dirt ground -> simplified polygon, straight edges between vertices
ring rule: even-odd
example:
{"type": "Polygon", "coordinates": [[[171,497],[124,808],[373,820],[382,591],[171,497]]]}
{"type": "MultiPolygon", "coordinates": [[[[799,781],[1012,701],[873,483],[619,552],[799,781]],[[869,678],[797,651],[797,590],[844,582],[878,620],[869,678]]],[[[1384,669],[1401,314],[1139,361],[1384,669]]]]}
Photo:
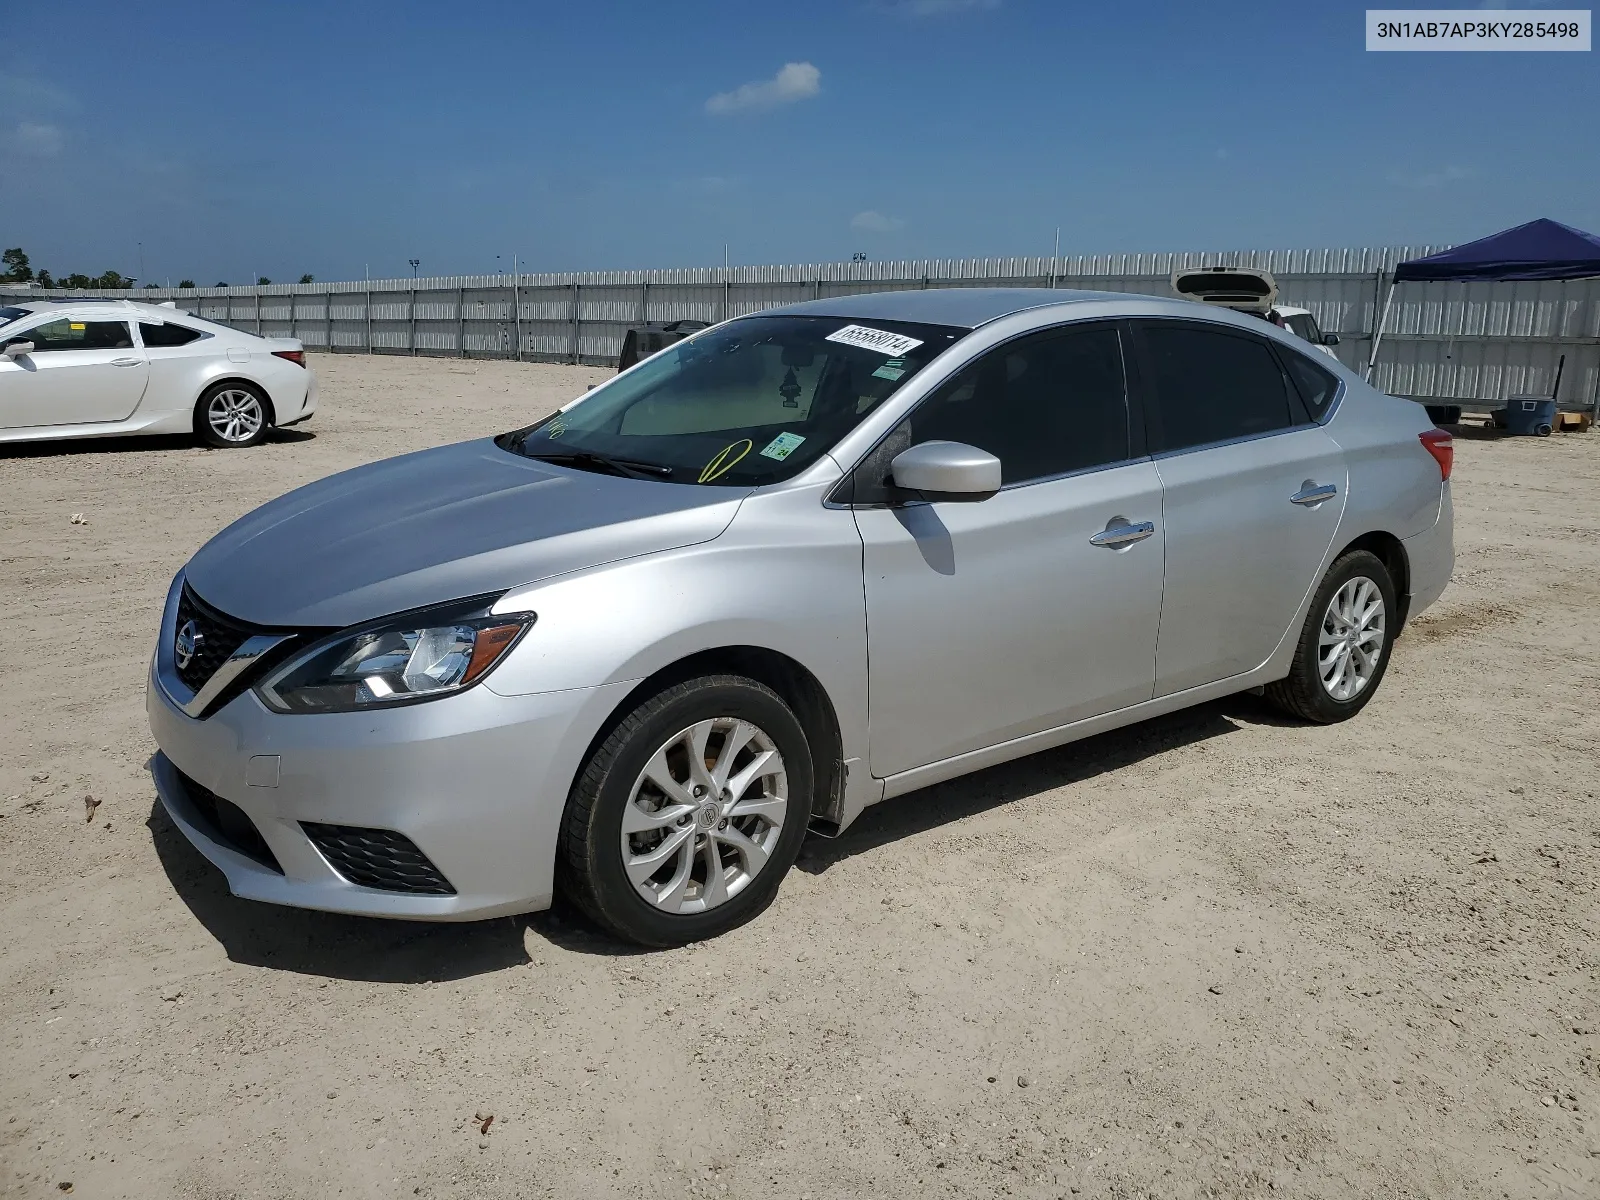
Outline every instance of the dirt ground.
{"type": "Polygon", "coordinates": [[[840,841],[813,840],[765,917],[715,942],[672,952],[629,953],[565,911],[467,926],[405,925],[278,909],[237,900],[155,805],[142,700],[146,668],[168,579],[213,530],[287,488],[360,462],[523,424],[605,375],[597,369],[320,355],[323,409],[304,430],[241,453],[155,440],[0,449],[0,1196],[29,1197],[925,1197],[1597,1197],[1600,1184],[1600,434],[1457,439],[1457,577],[1442,602],[1405,632],[1380,694],[1357,720],[1327,729],[1289,724],[1242,696],[936,787],[873,809],[840,841]]]}

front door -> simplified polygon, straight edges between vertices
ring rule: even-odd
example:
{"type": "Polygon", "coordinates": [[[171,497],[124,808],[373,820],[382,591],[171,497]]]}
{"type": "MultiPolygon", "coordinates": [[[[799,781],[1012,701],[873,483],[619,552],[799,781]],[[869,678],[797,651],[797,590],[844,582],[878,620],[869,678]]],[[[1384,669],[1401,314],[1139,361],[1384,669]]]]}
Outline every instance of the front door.
{"type": "MultiPolygon", "coordinates": [[[[1004,486],[998,494],[978,502],[907,503],[891,492],[872,505],[872,481],[856,494],[868,616],[871,770],[882,777],[1151,699],[1164,565],[1160,478],[1150,460],[1133,457],[1121,340],[1116,326],[1101,323],[1031,335],[992,350],[927,398],[885,444],[896,449],[938,438],[975,445],[1001,458],[1004,486]]],[[[887,461],[875,453],[861,469],[887,461]]]]}
{"type": "Polygon", "coordinates": [[[131,415],[144,395],[149,369],[143,353],[134,347],[127,321],[60,317],[21,331],[6,330],[6,342],[32,341],[33,351],[10,361],[0,357],[0,427],[11,428],[119,422],[131,415]]]}
{"type": "Polygon", "coordinates": [[[1336,533],[1346,498],[1347,474],[1342,449],[1309,416],[1304,400],[1264,338],[1214,325],[1153,321],[1133,323],[1145,348],[1149,433],[1164,491],[1163,518],[1167,536],[1164,593],[1157,658],[1156,695],[1165,695],[1242,674],[1263,664],[1286,636],[1336,533]]]}

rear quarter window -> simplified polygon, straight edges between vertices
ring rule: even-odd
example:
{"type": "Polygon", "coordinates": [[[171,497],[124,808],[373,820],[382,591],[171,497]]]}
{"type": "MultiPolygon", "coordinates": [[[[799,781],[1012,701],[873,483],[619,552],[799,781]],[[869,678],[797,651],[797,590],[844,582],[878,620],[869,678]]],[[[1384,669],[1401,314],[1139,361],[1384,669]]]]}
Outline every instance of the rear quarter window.
{"type": "Polygon", "coordinates": [[[168,323],[154,323],[141,321],[139,325],[141,337],[146,347],[170,347],[186,345],[206,335],[200,331],[180,325],[168,323]]]}
{"type": "Polygon", "coordinates": [[[1338,378],[1305,356],[1287,348],[1280,347],[1279,352],[1282,356],[1287,374],[1313,420],[1320,421],[1327,413],[1338,388],[1338,378]]]}

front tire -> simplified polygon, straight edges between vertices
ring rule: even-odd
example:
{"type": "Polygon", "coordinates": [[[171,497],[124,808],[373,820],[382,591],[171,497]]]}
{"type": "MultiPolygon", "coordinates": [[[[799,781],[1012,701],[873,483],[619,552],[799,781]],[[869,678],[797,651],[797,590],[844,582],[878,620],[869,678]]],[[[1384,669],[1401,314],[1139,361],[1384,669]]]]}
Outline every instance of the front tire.
{"type": "Polygon", "coordinates": [[[224,382],[207,389],[195,407],[195,432],[203,443],[214,448],[242,448],[257,445],[265,439],[272,423],[270,402],[264,393],[253,385],[240,382],[224,382]]]}
{"type": "Polygon", "coordinates": [[[730,674],[686,680],[644,701],[619,723],[589,758],[572,789],[563,822],[558,862],[562,890],[594,921],[619,938],[652,947],[669,947],[717,936],[754,918],[772,902],[807,833],[815,776],[811,750],[800,722],[777,694],[753,680],[730,674]]]}
{"type": "Polygon", "coordinates": [[[1397,626],[1398,608],[1393,580],[1383,562],[1367,550],[1347,552],[1331,566],[1313,597],[1287,678],[1266,686],[1265,697],[1283,711],[1315,723],[1328,724],[1352,718],[1370,701],[1386,671],[1397,626]]]}

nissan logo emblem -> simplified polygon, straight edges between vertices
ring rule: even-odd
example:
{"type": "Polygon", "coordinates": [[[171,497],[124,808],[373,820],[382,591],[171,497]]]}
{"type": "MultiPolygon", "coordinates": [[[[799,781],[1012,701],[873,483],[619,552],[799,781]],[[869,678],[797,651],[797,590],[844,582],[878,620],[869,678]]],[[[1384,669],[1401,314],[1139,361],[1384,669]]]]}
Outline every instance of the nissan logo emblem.
{"type": "Polygon", "coordinates": [[[196,622],[190,619],[177,632],[174,644],[174,654],[176,666],[181,670],[186,669],[198,653],[203,637],[196,622]]]}

